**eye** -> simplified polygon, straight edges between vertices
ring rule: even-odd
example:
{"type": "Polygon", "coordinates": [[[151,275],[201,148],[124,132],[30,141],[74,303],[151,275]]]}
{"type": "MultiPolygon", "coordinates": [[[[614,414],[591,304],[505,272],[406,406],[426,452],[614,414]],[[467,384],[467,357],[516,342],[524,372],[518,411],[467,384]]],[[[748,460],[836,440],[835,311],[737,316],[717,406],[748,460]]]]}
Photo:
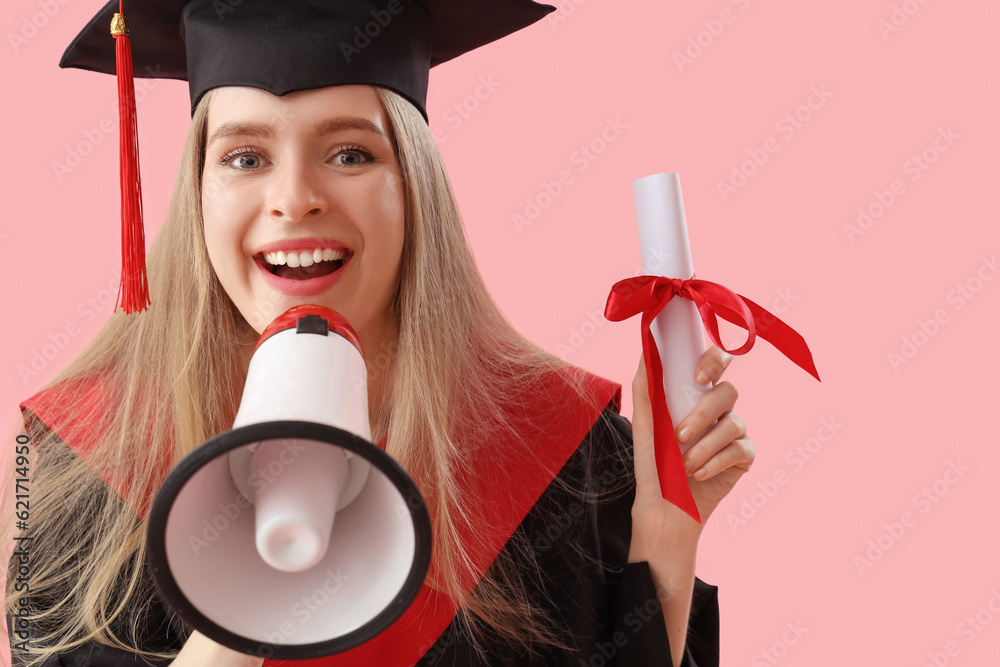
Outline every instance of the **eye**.
{"type": "Polygon", "coordinates": [[[259,169],[264,163],[263,157],[254,149],[249,147],[242,147],[228,153],[220,160],[219,164],[225,166],[231,166],[236,169],[249,171],[259,169]]]}
{"type": "Polygon", "coordinates": [[[334,163],[340,166],[352,167],[361,166],[375,160],[374,156],[358,146],[346,146],[338,149],[333,158],[334,163]]]}

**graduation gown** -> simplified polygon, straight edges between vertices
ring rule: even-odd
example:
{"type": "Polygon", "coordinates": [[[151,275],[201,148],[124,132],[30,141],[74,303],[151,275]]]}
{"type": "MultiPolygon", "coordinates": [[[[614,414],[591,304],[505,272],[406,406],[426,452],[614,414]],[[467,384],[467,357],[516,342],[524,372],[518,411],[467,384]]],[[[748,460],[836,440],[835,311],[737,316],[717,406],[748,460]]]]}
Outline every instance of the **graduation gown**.
{"type": "MultiPolygon", "coordinates": [[[[499,528],[497,549],[512,557],[524,575],[529,596],[550,614],[562,631],[560,637],[570,648],[541,647],[532,657],[511,642],[477,628],[476,640],[483,653],[477,651],[467,629],[448,604],[426,586],[403,618],[368,644],[330,658],[301,661],[265,661],[265,665],[405,667],[486,667],[490,665],[522,665],[526,667],[663,667],[672,664],[663,615],[647,563],[627,563],[634,489],[630,423],[617,413],[617,386],[602,380],[604,390],[611,388],[610,405],[598,414],[583,412],[584,434],[553,475],[537,477],[534,481],[547,480],[537,492],[527,491],[533,502],[498,519],[511,522],[512,529],[499,528]],[[570,490],[587,489],[585,496],[570,490]],[[527,540],[509,539],[512,533],[527,540]]],[[[696,579],[683,667],[710,667],[719,665],[719,614],[716,588],[696,579]]],[[[146,648],[180,650],[187,636],[187,628],[159,599],[142,614],[146,648]]],[[[145,664],[134,654],[91,642],[45,663],[46,667],[82,664],[109,667],[145,664]]],[[[36,398],[25,402],[26,428],[50,427],[42,418],[47,406],[36,398]]],[[[122,509],[143,516],[145,508],[132,509],[121,499],[122,509]]],[[[544,412],[555,406],[540,400],[537,407],[544,412]]],[[[564,419],[562,426],[571,430],[577,427],[564,419]]],[[[23,664],[15,652],[13,665],[23,664]]],[[[147,663],[167,666],[169,661],[147,663]]],[[[86,448],[72,448],[79,454],[86,448]]]]}

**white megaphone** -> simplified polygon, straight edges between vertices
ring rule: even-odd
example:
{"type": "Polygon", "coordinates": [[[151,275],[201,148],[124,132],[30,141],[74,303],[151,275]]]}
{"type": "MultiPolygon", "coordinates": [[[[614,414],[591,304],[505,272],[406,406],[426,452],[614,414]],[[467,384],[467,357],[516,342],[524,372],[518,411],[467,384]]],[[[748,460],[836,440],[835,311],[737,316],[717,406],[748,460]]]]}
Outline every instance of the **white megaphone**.
{"type": "Polygon", "coordinates": [[[298,306],[281,315],[263,332],[250,363],[242,401],[232,429],[206,441],[177,464],[159,489],[148,519],[147,549],[151,572],[160,594],[186,624],[221,644],[247,654],[284,660],[309,659],[342,652],[373,638],[397,619],[414,600],[424,581],[431,557],[431,526],[420,490],[398,463],[371,442],[367,403],[367,373],[357,335],[340,314],[320,306],[298,306]]]}

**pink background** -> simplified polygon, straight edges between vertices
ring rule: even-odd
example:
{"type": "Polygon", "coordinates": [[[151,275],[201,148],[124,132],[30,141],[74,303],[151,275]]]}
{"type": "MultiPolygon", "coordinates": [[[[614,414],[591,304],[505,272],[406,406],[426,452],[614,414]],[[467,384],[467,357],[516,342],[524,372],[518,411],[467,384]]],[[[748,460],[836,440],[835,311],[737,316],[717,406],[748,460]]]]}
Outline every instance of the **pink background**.
{"type": "MultiPolygon", "coordinates": [[[[630,181],[655,172],[680,171],[698,277],[719,281],[777,313],[808,340],[824,382],[818,384],[763,341],[727,373],[743,393],[737,406],[758,449],[757,463],[708,523],[699,554],[699,576],[721,587],[724,665],[987,665],[1000,656],[1000,541],[996,537],[998,446],[995,426],[1000,233],[995,208],[998,144],[996,82],[1000,9],[995,4],[878,0],[811,3],[752,0],[695,2],[562,0],[558,16],[432,72],[429,109],[482,270],[504,312],[534,341],[584,367],[629,385],[639,357],[638,321],[608,324],[598,318],[611,283],[640,270],[630,181]],[[515,226],[513,214],[526,215],[526,198],[543,206],[528,225],[515,226]],[[726,197],[718,189],[736,169],[749,175],[726,197]],[[861,206],[879,216],[849,239],[861,206]],[[564,169],[570,181],[554,199],[543,194],[564,169]],[[691,61],[678,65],[674,56],[690,48],[691,61]],[[593,161],[578,151],[593,143],[593,161]],[[926,171],[912,161],[926,152],[926,171]]],[[[60,52],[100,3],[81,0],[7,0],[2,9],[5,97],[4,215],[0,219],[3,333],[0,399],[8,434],[20,399],[31,394],[77,353],[110,313],[119,263],[116,137],[100,130],[113,122],[113,78],[56,68],[60,52]],[[69,149],[89,152],[71,172],[56,176],[52,164],[66,161],[69,149]]],[[[189,117],[185,84],[150,80],[140,85],[140,143],[149,238],[162,218],[189,117]]]]}

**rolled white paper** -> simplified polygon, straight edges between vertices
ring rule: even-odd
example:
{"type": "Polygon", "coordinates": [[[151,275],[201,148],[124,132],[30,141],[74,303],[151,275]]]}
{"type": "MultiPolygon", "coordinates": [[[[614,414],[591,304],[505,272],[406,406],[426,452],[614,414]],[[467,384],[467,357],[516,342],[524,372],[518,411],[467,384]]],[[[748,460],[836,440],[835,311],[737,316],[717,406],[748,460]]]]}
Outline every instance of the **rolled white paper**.
{"type": "MultiPolygon", "coordinates": [[[[644,274],[689,280],[694,274],[678,173],[672,172],[644,177],[633,182],[643,269],[644,274]]],[[[696,305],[691,300],[675,296],[661,311],[652,324],[651,329],[662,363],[664,388],[668,410],[675,428],[691,411],[699,399],[712,385],[698,385],[693,378],[698,362],[707,349],[702,321],[696,305]]],[[[698,434],[691,442],[679,444],[683,455],[703,434],[698,434]]]]}

